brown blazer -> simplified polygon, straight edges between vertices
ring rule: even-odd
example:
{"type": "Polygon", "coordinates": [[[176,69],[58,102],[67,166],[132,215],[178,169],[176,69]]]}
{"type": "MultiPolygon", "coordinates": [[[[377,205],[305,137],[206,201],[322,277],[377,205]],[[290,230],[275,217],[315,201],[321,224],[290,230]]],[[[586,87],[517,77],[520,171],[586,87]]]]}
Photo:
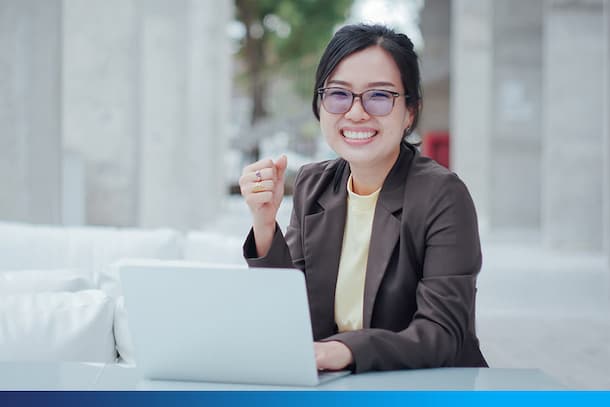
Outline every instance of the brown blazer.
{"type": "Polygon", "coordinates": [[[382,186],[375,211],[365,281],[363,309],[363,329],[338,334],[334,316],[335,290],[347,209],[347,181],[350,171],[344,160],[335,160],[305,165],[300,169],[295,181],[291,221],[284,238],[278,225],[269,253],[264,258],[257,258],[252,230],[244,243],[244,255],[250,267],[295,267],[305,272],[314,340],[339,340],[351,349],[354,359],[354,372],[451,366],[458,367],[486,367],[475,332],[475,308],[476,278],[481,266],[481,253],[475,209],[466,187],[457,176],[430,159],[421,156],[414,147],[403,143],[399,157],[382,186]]]}

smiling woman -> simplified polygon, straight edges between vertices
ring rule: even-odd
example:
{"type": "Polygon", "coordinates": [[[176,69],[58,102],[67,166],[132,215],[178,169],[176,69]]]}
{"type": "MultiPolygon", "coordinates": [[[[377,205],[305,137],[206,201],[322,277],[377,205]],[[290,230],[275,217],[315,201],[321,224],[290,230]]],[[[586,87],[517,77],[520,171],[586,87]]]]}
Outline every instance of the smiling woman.
{"type": "Polygon", "coordinates": [[[300,268],[306,279],[318,369],[349,369],[356,371],[453,366],[486,366],[474,329],[475,289],[481,258],[476,214],[469,192],[457,176],[435,162],[423,156],[405,139],[417,125],[421,106],[420,77],[417,57],[409,37],[379,25],[349,25],[340,29],[330,41],[319,63],[314,86],[313,109],[327,143],[341,158],[305,165],[300,169],[295,182],[291,222],[284,237],[275,219],[283,196],[283,180],[287,162],[286,156],[258,161],[244,168],[240,181],[241,191],[252,213],[253,227],[244,245],[244,256],[251,267],[300,268]]]}
{"type": "MultiPolygon", "coordinates": [[[[399,155],[401,141],[405,134],[410,131],[412,123],[419,113],[417,101],[419,97],[417,89],[411,97],[415,102],[407,105],[408,98],[401,80],[400,71],[391,54],[379,45],[373,45],[353,53],[341,60],[331,71],[324,82],[324,86],[342,86],[335,88],[325,88],[332,90],[330,94],[326,92],[321,95],[322,110],[318,108],[319,98],[315,101],[323,133],[332,149],[349,163],[352,174],[352,185],[354,192],[365,196],[378,189],[399,155]],[[344,102],[343,107],[333,102],[336,92],[349,94],[348,103],[344,102]],[[329,107],[342,107],[342,109],[329,109],[329,107]],[[356,98],[351,95],[363,95],[356,98]],[[362,93],[351,93],[355,91],[362,93]]],[[[322,82],[323,73],[319,73],[318,82],[322,82]]],[[[328,59],[329,65],[335,65],[333,59],[328,59]]],[[[416,75],[412,75],[411,81],[418,81],[416,75]]]]}

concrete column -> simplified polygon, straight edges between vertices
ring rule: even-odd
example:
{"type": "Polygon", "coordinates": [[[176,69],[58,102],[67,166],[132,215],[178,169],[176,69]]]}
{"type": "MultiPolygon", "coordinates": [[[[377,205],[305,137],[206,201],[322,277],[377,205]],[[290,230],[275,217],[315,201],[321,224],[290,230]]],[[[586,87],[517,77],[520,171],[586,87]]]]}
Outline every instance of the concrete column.
{"type": "Polygon", "coordinates": [[[544,4],[543,81],[543,105],[545,109],[543,118],[542,207],[542,224],[545,241],[554,248],[601,250],[603,237],[603,148],[604,119],[609,112],[603,108],[604,100],[603,78],[608,74],[604,70],[605,41],[604,34],[603,0],[546,0],[544,4]]]}
{"type": "Polygon", "coordinates": [[[231,44],[227,31],[227,24],[233,17],[233,2],[210,0],[189,0],[189,64],[190,70],[188,74],[189,81],[187,130],[191,147],[188,151],[189,155],[192,198],[190,205],[191,211],[188,223],[191,227],[196,227],[215,219],[217,212],[221,207],[229,188],[225,172],[230,122],[230,109],[232,86],[231,44]]]}
{"type": "Polygon", "coordinates": [[[466,183],[472,195],[478,212],[480,228],[486,230],[489,224],[490,210],[491,160],[490,153],[491,144],[492,90],[492,46],[493,2],[485,0],[456,0],[452,2],[451,57],[450,111],[451,153],[451,161],[453,169],[466,183]]]}
{"type": "Polygon", "coordinates": [[[60,117],[61,103],[60,83],[61,51],[61,0],[42,1],[28,0],[0,2],[0,173],[2,177],[0,192],[0,219],[38,223],[60,223],[61,217],[61,123],[60,117]]]}
{"type": "Polygon", "coordinates": [[[187,17],[184,1],[153,0],[140,2],[141,17],[139,37],[140,46],[139,55],[141,76],[139,94],[140,102],[139,123],[141,132],[139,142],[140,151],[139,182],[139,224],[148,227],[156,226],[165,221],[173,224],[184,214],[187,204],[183,195],[187,182],[184,159],[188,146],[186,142],[184,106],[186,102],[184,96],[187,89],[186,78],[186,59],[187,17]]]}
{"type": "Polygon", "coordinates": [[[604,115],[606,119],[605,126],[606,124],[606,145],[604,158],[606,179],[604,191],[604,208],[606,208],[606,217],[605,221],[606,229],[606,234],[604,240],[606,247],[606,254],[608,257],[608,267],[610,267],[610,114],[607,112],[610,112],[610,2],[606,1],[604,4],[604,14],[605,18],[604,31],[604,37],[606,40],[606,64],[604,68],[606,83],[606,93],[604,103],[604,115]]]}
{"type": "Polygon", "coordinates": [[[542,27],[542,3],[537,1],[523,0],[498,0],[493,2],[492,114],[490,155],[492,159],[489,164],[491,179],[489,186],[491,227],[496,230],[511,228],[540,230],[540,190],[541,122],[542,27]]]}
{"type": "Polygon", "coordinates": [[[230,48],[225,28],[232,15],[231,2],[206,0],[113,0],[102,2],[91,0],[64,0],[64,85],[63,117],[65,124],[65,148],[75,156],[80,156],[85,167],[86,223],[125,226],[195,228],[212,218],[224,195],[222,165],[226,140],[227,111],[230,95],[230,48]]]}
{"type": "Polygon", "coordinates": [[[447,0],[426,1],[420,15],[420,24],[424,45],[424,49],[420,56],[422,88],[424,97],[424,105],[418,129],[419,134],[423,137],[430,131],[440,130],[444,131],[449,130],[450,59],[451,15],[451,2],[447,0]]]}
{"type": "Polygon", "coordinates": [[[225,28],[232,12],[228,2],[184,0],[153,0],[138,3],[142,14],[140,25],[140,62],[139,97],[140,103],[139,124],[140,131],[139,204],[139,224],[146,227],[171,226],[184,229],[197,227],[212,219],[222,200],[224,183],[223,160],[226,142],[227,110],[230,94],[229,46],[225,28]]]}
{"type": "Polygon", "coordinates": [[[64,145],[76,157],[81,156],[85,172],[85,221],[89,224],[131,226],[136,224],[136,207],[137,191],[134,175],[137,167],[136,144],[138,131],[137,110],[138,61],[137,56],[137,9],[135,0],[110,0],[102,2],[91,0],[64,0],[63,27],[63,101],[64,145]]]}
{"type": "Polygon", "coordinates": [[[62,208],[62,224],[68,226],[81,226],[86,224],[86,200],[85,202],[86,192],[85,165],[81,154],[76,154],[68,150],[63,150],[63,156],[62,199],[63,203],[62,208]]]}

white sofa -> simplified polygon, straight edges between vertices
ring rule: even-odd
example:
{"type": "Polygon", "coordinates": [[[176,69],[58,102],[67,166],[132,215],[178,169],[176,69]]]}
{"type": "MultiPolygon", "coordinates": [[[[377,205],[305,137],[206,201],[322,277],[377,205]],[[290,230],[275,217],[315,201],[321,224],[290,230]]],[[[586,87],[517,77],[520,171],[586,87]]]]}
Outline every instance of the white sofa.
{"type": "Polygon", "coordinates": [[[241,252],[242,238],[199,231],[183,233],[167,229],[152,230],[97,227],[59,227],[0,222],[0,361],[13,360],[107,362],[135,362],[118,277],[118,262],[127,258],[201,261],[211,263],[245,264],[241,252]]]}

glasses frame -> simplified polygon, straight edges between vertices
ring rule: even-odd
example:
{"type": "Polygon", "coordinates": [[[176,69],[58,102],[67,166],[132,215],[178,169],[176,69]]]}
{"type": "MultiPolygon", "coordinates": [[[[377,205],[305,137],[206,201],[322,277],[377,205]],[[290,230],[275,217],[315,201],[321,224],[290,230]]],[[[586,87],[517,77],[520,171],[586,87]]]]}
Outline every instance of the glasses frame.
{"type": "Polygon", "coordinates": [[[324,87],[317,89],[317,94],[319,95],[321,104],[329,113],[334,114],[344,114],[350,111],[353,107],[356,98],[359,98],[361,103],[362,109],[369,115],[380,117],[386,116],[390,114],[395,106],[395,102],[396,98],[403,96],[408,99],[409,95],[405,93],[401,94],[401,93],[384,89],[369,89],[364,91],[360,93],[356,93],[344,88],[335,86],[329,87],[324,87]],[[392,96],[392,106],[388,113],[382,115],[370,113],[366,108],[363,102],[362,96],[366,93],[375,91],[380,92],[386,92],[392,96]],[[327,110],[324,104],[324,92],[331,89],[337,89],[351,94],[352,98],[349,108],[343,112],[333,113],[327,110]]]}

